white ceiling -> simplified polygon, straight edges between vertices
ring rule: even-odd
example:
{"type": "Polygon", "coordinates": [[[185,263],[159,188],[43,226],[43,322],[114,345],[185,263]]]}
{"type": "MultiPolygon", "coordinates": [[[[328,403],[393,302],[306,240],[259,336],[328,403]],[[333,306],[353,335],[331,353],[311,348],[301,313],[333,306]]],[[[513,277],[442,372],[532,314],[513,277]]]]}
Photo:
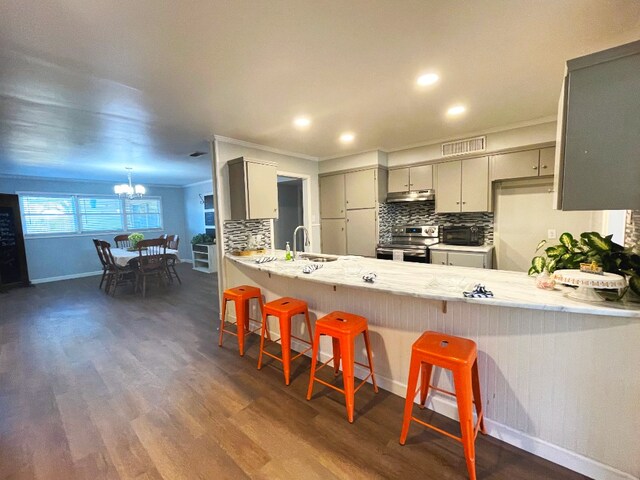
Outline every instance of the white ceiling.
{"type": "Polygon", "coordinates": [[[187,154],[207,148],[206,140],[215,134],[321,158],[377,148],[390,149],[555,115],[565,60],[640,38],[640,2],[636,0],[385,0],[218,0],[214,1],[106,0],[0,0],[0,174],[12,174],[110,180],[122,180],[125,166],[133,166],[135,181],[182,185],[211,177],[208,155],[194,160],[187,154]],[[438,85],[420,90],[414,84],[419,72],[434,70],[442,76],[438,85]],[[445,119],[445,108],[458,101],[468,105],[468,114],[454,121],[445,119]],[[292,118],[305,113],[314,119],[311,128],[303,132],[292,128],[292,118]],[[348,147],[339,144],[336,137],[346,129],[357,133],[356,141],[348,147]]]}

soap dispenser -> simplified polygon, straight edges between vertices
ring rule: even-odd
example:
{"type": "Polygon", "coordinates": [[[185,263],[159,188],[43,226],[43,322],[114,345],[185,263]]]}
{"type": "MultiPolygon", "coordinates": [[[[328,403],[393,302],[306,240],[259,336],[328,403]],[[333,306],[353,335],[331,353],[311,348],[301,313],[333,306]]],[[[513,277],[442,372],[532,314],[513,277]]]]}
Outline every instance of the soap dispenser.
{"type": "Polygon", "coordinates": [[[286,261],[293,260],[289,242],[287,240],[285,250],[285,259],[286,261]]]}

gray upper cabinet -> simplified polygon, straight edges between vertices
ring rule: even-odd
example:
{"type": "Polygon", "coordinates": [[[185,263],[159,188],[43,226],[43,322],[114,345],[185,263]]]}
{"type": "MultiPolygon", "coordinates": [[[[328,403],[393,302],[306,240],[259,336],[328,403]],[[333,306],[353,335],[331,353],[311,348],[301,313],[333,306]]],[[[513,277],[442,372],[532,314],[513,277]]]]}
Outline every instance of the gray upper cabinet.
{"type": "Polygon", "coordinates": [[[321,218],[345,218],[345,175],[342,174],[320,177],[319,181],[320,195],[320,208],[321,218]]]}
{"type": "Polygon", "coordinates": [[[640,41],[628,44],[568,61],[559,121],[561,123],[556,181],[557,207],[566,210],[639,209],[640,202],[640,41]]]}
{"type": "Polygon", "coordinates": [[[388,192],[392,193],[395,192],[404,192],[409,191],[409,168],[401,168],[399,169],[390,170],[388,174],[388,192]]]}
{"type": "Polygon", "coordinates": [[[411,167],[410,170],[410,190],[427,190],[433,188],[433,165],[421,165],[423,166],[411,167]]]}
{"type": "Polygon", "coordinates": [[[277,168],[275,163],[241,157],[228,162],[231,219],[236,220],[278,218],[277,172],[277,168]]]}
{"type": "Polygon", "coordinates": [[[346,209],[355,209],[372,208],[376,207],[377,198],[376,179],[376,169],[371,169],[345,173],[346,209]]]}
{"type": "Polygon", "coordinates": [[[424,165],[420,166],[395,169],[389,171],[388,191],[391,193],[396,192],[404,192],[418,190],[427,190],[433,188],[433,169],[432,165],[424,165]]]}
{"type": "Polygon", "coordinates": [[[542,176],[553,175],[554,167],[555,147],[539,149],[493,155],[491,157],[491,180],[497,180],[523,178],[542,176]]]}
{"type": "Polygon", "coordinates": [[[487,156],[436,164],[436,183],[435,212],[440,213],[480,212],[489,210],[489,160],[487,156]]]}

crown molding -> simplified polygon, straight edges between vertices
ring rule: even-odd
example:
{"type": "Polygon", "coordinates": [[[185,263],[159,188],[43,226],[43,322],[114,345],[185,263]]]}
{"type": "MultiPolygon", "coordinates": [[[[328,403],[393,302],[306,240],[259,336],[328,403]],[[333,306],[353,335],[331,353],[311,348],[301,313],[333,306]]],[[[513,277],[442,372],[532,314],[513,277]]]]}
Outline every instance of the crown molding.
{"type": "Polygon", "coordinates": [[[245,141],[222,136],[218,135],[214,135],[213,137],[215,141],[231,144],[237,145],[278,154],[314,161],[318,161],[320,159],[317,157],[304,154],[275,148],[263,145],[253,143],[245,141]]]}

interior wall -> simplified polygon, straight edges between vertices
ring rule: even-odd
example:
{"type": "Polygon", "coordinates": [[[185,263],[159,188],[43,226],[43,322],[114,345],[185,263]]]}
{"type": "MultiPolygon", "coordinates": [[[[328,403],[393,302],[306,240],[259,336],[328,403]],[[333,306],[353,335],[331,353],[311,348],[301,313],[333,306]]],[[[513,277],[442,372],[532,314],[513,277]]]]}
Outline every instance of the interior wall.
{"type": "MultiPolygon", "coordinates": [[[[75,276],[102,270],[91,238],[98,238],[113,243],[114,233],[104,234],[85,234],[43,238],[25,238],[26,251],[30,280],[35,281],[75,276]]],[[[82,194],[113,195],[113,184],[105,182],[94,182],[57,179],[46,179],[31,177],[0,177],[0,192],[12,194],[23,192],[82,194]]],[[[184,205],[183,189],[179,187],[166,187],[146,185],[147,189],[147,196],[162,196],[163,218],[163,231],[140,232],[151,238],[155,238],[162,233],[179,235],[185,238],[184,205]]],[[[188,242],[180,241],[180,258],[191,258],[188,242]]]]}
{"type": "Polygon", "coordinates": [[[185,244],[190,244],[191,238],[197,234],[205,233],[204,206],[201,202],[200,195],[205,196],[213,193],[213,183],[211,179],[207,181],[185,186],[183,189],[183,193],[185,209],[185,236],[184,240],[185,244]]]}
{"type": "Polygon", "coordinates": [[[283,175],[292,174],[305,175],[309,176],[309,192],[311,207],[309,214],[311,229],[310,227],[311,245],[308,251],[320,251],[320,241],[318,167],[318,162],[285,154],[276,153],[218,140],[216,140],[216,147],[218,162],[217,166],[218,205],[220,218],[224,221],[230,219],[230,206],[229,183],[227,162],[238,157],[246,157],[276,162],[278,173],[283,175]]]}
{"type": "Polygon", "coordinates": [[[319,163],[319,173],[325,173],[357,168],[377,166],[387,166],[387,153],[377,150],[371,151],[324,160],[319,163]]]}
{"type": "Polygon", "coordinates": [[[584,231],[597,231],[605,235],[613,232],[604,232],[604,211],[576,211],[566,212],[553,209],[553,179],[535,179],[494,183],[495,207],[495,228],[494,239],[496,268],[503,270],[527,271],[535,254],[536,244],[546,238],[549,244],[558,243],[558,238],[565,230],[576,237],[584,231]],[[548,238],[549,229],[555,230],[556,238],[548,238]]]}

